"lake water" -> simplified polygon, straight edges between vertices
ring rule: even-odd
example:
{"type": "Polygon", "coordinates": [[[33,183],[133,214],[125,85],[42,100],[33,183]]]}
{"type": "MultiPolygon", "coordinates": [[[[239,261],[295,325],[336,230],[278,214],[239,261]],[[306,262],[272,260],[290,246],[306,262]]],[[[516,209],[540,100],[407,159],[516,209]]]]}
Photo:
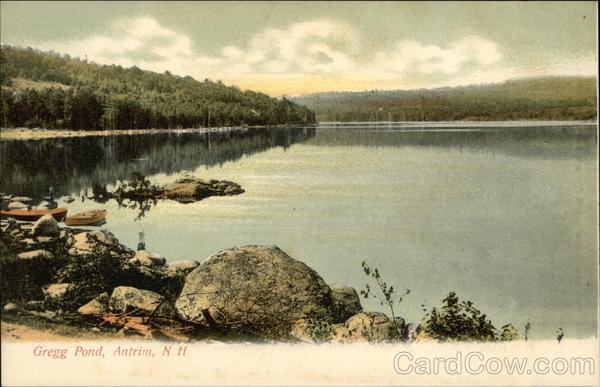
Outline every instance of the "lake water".
{"type": "MultiPolygon", "coordinates": [[[[2,141],[2,191],[42,197],[51,184],[59,196],[72,195],[78,200],[68,205],[70,213],[101,207],[109,210],[105,227],[132,248],[137,242],[137,232],[145,231],[147,248],[171,261],[194,259],[201,261],[219,250],[247,244],[275,245],[315,269],[329,283],[364,288],[366,280],[360,265],[363,260],[378,268],[390,285],[411,290],[396,312],[416,324],[432,306],[438,306],[450,290],[471,301],[499,327],[510,322],[522,330],[528,319],[532,325],[530,338],[553,338],[560,327],[567,337],[587,337],[596,334],[598,282],[596,191],[596,126],[566,123],[509,123],[489,124],[347,123],[301,128],[252,129],[218,133],[189,133],[75,138],[32,141],[2,141]],[[128,178],[133,171],[141,171],[157,185],[175,180],[185,170],[199,177],[231,180],[240,183],[247,192],[234,197],[212,197],[196,203],[158,202],[141,215],[138,209],[120,207],[112,200],[100,203],[84,198],[114,188],[117,180],[128,178]]],[[[371,300],[362,300],[366,310],[385,310],[371,300]]]]}

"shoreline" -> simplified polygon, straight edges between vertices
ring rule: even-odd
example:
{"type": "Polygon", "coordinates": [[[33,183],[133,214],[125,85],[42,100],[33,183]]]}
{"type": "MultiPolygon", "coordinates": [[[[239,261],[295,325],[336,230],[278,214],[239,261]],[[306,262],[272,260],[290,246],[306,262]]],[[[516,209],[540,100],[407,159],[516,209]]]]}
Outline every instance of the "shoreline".
{"type": "MultiPolygon", "coordinates": [[[[146,134],[158,134],[171,133],[175,134],[186,133],[203,133],[222,132],[242,130],[244,131],[256,128],[275,127],[298,126],[298,124],[288,124],[290,125],[256,126],[244,126],[201,128],[171,129],[130,129],[108,130],[80,131],[56,129],[4,128],[0,128],[0,141],[27,140],[34,140],[54,138],[66,138],[96,136],[125,135],[146,134]]],[[[329,126],[338,126],[362,124],[370,125],[377,124],[383,125],[393,123],[400,123],[414,125],[425,125],[429,124],[442,126],[445,125],[465,125],[470,126],[484,124],[493,124],[503,126],[513,122],[525,123],[529,126],[552,123],[559,125],[573,126],[580,125],[598,125],[597,121],[584,120],[578,121],[527,120],[518,120],[514,121],[394,121],[390,122],[386,121],[368,122],[346,121],[323,121],[305,125],[306,126],[322,124],[329,126]]]]}
{"type": "Polygon", "coordinates": [[[78,131],[70,130],[48,129],[12,128],[0,128],[0,141],[25,140],[35,140],[53,138],[64,138],[96,136],[123,135],[148,134],[171,133],[175,134],[186,133],[203,133],[222,132],[242,130],[247,130],[264,126],[240,126],[236,127],[193,128],[183,129],[133,129],[111,130],[78,131]]]}

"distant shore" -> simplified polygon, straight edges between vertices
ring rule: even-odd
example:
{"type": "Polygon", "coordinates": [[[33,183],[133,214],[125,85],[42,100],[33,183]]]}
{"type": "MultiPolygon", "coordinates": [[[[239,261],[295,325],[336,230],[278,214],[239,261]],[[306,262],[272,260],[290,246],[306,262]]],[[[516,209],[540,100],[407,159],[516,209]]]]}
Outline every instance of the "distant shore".
{"type": "Polygon", "coordinates": [[[219,132],[237,130],[246,130],[254,127],[217,127],[213,128],[201,128],[179,129],[140,129],[118,130],[106,130],[84,131],[65,130],[53,129],[40,129],[18,128],[4,128],[0,129],[0,140],[26,140],[52,138],[79,137],[94,136],[121,135],[143,134],[156,133],[186,133],[195,132],[200,133],[219,132]]]}

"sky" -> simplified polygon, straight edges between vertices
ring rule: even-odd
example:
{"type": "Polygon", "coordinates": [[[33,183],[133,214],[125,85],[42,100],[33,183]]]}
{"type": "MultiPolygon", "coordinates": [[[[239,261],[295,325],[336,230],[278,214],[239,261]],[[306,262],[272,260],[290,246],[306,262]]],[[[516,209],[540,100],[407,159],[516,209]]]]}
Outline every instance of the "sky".
{"type": "Polygon", "coordinates": [[[305,94],[315,92],[429,88],[498,82],[510,79],[551,75],[596,76],[597,67],[596,2],[290,2],[160,2],[15,2],[3,0],[0,4],[1,44],[57,51],[103,64],[135,65],[143,69],[191,76],[199,80],[209,79],[263,92],[273,96],[305,94]]]}

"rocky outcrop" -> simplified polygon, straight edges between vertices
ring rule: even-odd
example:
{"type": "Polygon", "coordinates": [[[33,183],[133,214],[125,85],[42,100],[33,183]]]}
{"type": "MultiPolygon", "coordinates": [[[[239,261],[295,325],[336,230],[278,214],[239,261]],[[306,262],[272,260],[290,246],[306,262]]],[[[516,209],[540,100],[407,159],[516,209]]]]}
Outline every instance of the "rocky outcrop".
{"type": "Polygon", "coordinates": [[[133,314],[163,316],[171,316],[173,313],[172,307],[168,304],[162,296],[154,292],[127,286],[119,286],[114,289],[109,301],[109,310],[118,313],[126,313],[133,312],[133,314]]]}
{"type": "Polygon", "coordinates": [[[208,180],[190,177],[186,177],[164,186],[156,187],[144,187],[140,188],[126,185],[121,186],[112,194],[115,198],[122,199],[144,200],[145,199],[170,199],[185,203],[190,202],[198,201],[211,196],[216,196],[237,195],[245,192],[238,183],[225,180],[218,180],[212,179],[208,180]]]}
{"type": "Polygon", "coordinates": [[[168,267],[168,271],[175,273],[182,274],[187,274],[197,268],[200,264],[199,262],[195,261],[183,261],[181,262],[171,263],[168,267]]]}
{"type": "Polygon", "coordinates": [[[334,313],[331,301],[331,291],[329,287],[317,273],[303,263],[292,258],[277,247],[251,246],[245,246],[219,252],[210,257],[197,268],[186,276],[184,287],[175,305],[178,316],[189,322],[223,324],[235,321],[266,324],[276,323],[286,320],[296,320],[312,316],[327,319],[334,319],[334,313]]]}
{"type": "Polygon", "coordinates": [[[58,224],[55,218],[51,214],[46,214],[36,221],[33,225],[32,232],[33,236],[48,237],[58,237],[60,234],[60,229],[58,224]]]}
{"type": "Polygon", "coordinates": [[[225,180],[207,180],[195,178],[184,178],[176,181],[175,183],[169,184],[161,188],[158,198],[164,198],[181,201],[194,201],[203,199],[207,197],[214,196],[236,195],[245,192],[239,184],[225,180]]]}
{"type": "Polygon", "coordinates": [[[356,314],[362,312],[362,308],[359,297],[355,289],[351,287],[331,287],[333,304],[338,317],[338,321],[344,321],[356,314]]]}
{"type": "Polygon", "coordinates": [[[388,341],[397,336],[393,323],[385,314],[376,312],[361,312],[351,317],[345,322],[344,326],[337,329],[336,336],[341,342],[377,342],[388,341]]]}
{"type": "Polygon", "coordinates": [[[119,243],[118,239],[116,239],[112,233],[105,231],[88,231],[84,232],[78,233],[73,236],[73,243],[69,251],[70,254],[77,255],[87,255],[96,252],[104,252],[110,250],[114,250],[115,255],[119,255],[119,252],[124,255],[134,256],[135,252],[131,249],[119,243]]]}
{"type": "Polygon", "coordinates": [[[375,342],[404,341],[408,338],[403,335],[408,333],[403,319],[397,319],[397,328],[385,314],[376,312],[361,312],[352,316],[343,324],[331,324],[322,320],[302,319],[295,321],[290,330],[290,336],[300,341],[307,342],[322,342],[324,341],[338,343],[375,342]]]}
{"type": "Polygon", "coordinates": [[[158,256],[149,252],[145,250],[140,250],[135,253],[134,257],[130,258],[127,263],[137,264],[150,267],[163,267],[166,263],[166,259],[158,256]]]}

